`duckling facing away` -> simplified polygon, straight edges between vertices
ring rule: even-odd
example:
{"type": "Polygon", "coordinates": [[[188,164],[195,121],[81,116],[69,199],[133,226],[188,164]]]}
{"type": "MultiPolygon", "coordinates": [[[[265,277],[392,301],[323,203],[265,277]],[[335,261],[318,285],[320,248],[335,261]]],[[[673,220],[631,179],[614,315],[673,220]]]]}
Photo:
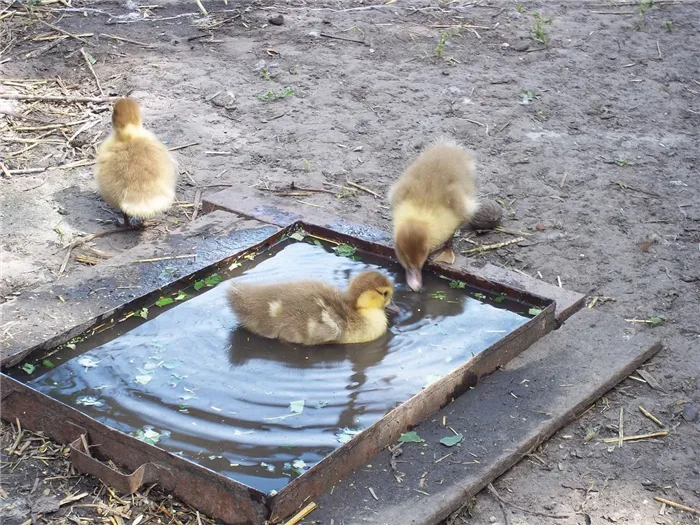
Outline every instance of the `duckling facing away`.
{"type": "Polygon", "coordinates": [[[392,187],[389,197],[392,208],[396,256],[406,272],[406,281],[412,290],[419,291],[422,286],[422,269],[430,253],[442,252],[436,260],[453,264],[456,258],[452,248],[452,240],[455,232],[473,216],[478,207],[475,183],[475,167],[471,154],[454,142],[441,139],[427,148],[406,170],[392,187]]]}
{"type": "Polygon", "coordinates": [[[394,312],[398,311],[391,301],[393,293],[392,283],[387,277],[376,271],[360,273],[350,281],[348,289],[344,292],[324,283],[316,281],[300,281],[288,283],[262,285],[233,283],[228,290],[228,300],[241,325],[257,335],[296,344],[309,345],[362,343],[377,339],[386,332],[388,323],[385,309],[394,312]]]}
{"type": "Polygon", "coordinates": [[[139,106],[135,100],[123,97],[115,102],[112,117],[113,132],[100,146],[97,153],[96,177],[99,193],[108,204],[122,212],[126,227],[130,224],[129,217],[143,220],[164,212],[172,205],[175,197],[176,175],[175,163],[164,145],[150,132],[143,128],[139,106]]]}

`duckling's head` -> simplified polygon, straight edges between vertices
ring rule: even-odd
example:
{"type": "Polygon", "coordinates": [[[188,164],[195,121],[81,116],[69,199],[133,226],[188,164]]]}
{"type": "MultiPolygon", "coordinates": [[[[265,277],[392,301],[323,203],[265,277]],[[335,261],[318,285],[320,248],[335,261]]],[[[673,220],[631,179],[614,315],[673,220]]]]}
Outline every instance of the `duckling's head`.
{"type": "Polygon", "coordinates": [[[411,220],[399,225],[396,230],[395,241],[395,251],[398,259],[406,272],[406,281],[410,288],[415,292],[420,291],[422,284],[422,269],[428,257],[430,249],[428,230],[427,225],[422,221],[411,220]]]}
{"type": "Polygon", "coordinates": [[[120,98],[114,103],[112,118],[112,123],[114,130],[117,135],[129,135],[130,130],[141,128],[142,124],[140,109],[138,104],[134,99],[128,98],[120,98]]]}
{"type": "Polygon", "coordinates": [[[348,296],[355,309],[360,310],[369,310],[374,309],[381,310],[386,309],[392,312],[397,312],[398,310],[392,302],[393,290],[392,282],[385,276],[379,272],[373,271],[361,273],[352,279],[349,285],[348,292],[348,296]]]}

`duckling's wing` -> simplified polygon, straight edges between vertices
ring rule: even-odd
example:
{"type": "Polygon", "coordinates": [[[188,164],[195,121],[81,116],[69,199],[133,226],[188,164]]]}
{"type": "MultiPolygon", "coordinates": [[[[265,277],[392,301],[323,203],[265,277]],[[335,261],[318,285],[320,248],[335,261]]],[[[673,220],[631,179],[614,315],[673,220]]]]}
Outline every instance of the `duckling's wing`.
{"type": "Polygon", "coordinates": [[[341,336],[346,323],[334,308],[326,301],[322,298],[317,298],[316,301],[319,308],[317,314],[308,319],[307,324],[307,330],[309,343],[314,345],[333,342],[338,340],[341,336]]]}

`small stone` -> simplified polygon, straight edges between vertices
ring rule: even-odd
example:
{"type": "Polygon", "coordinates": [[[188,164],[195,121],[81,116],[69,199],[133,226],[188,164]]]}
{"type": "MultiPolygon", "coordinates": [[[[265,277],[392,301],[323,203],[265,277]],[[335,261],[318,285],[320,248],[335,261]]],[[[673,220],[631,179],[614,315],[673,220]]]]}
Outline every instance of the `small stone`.
{"type": "Polygon", "coordinates": [[[269,18],[268,21],[271,25],[280,26],[284,24],[284,19],[283,15],[279,14],[279,15],[272,17],[269,18]]]}
{"type": "Polygon", "coordinates": [[[530,42],[527,40],[522,40],[515,42],[512,46],[514,50],[519,52],[523,52],[528,50],[530,46],[530,42]]]}
{"type": "Polygon", "coordinates": [[[442,75],[444,76],[448,76],[450,75],[449,71],[442,71],[442,75]]]}
{"type": "Polygon", "coordinates": [[[542,224],[537,224],[535,227],[536,230],[538,231],[542,231],[546,230],[546,226],[542,224]]]}
{"type": "Polygon", "coordinates": [[[317,38],[316,39],[320,38],[320,32],[316,31],[312,31],[308,33],[308,37],[309,36],[313,38],[317,38]]]}
{"type": "Polygon", "coordinates": [[[491,516],[489,519],[490,524],[491,523],[495,523],[497,520],[495,516],[491,516]]]}
{"type": "Polygon", "coordinates": [[[682,416],[685,421],[689,422],[693,422],[698,421],[700,414],[697,407],[690,403],[686,403],[683,407],[682,416]]]}

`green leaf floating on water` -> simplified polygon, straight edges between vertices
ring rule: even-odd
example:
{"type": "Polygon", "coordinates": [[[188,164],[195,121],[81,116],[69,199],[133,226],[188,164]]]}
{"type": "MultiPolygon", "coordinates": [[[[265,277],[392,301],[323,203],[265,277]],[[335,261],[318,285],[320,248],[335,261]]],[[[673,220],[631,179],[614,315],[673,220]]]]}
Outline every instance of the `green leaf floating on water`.
{"type": "Polygon", "coordinates": [[[148,315],[149,311],[147,307],[145,307],[135,312],[135,316],[141,317],[144,319],[148,319],[148,315]]]}
{"type": "Polygon", "coordinates": [[[145,427],[142,429],[140,429],[131,434],[138,439],[144,442],[152,445],[156,445],[160,438],[168,433],[161,433],[157,432],[150,427],[145,427]]]}
{"type": "Polygon", "coordinates": [[[498,296],[493,299],[495,303],[502,303],[504,301],[505,297],[503,296],[498,296]]]}
{"type": "Polygon", "coordinates": [[[303,241],[305,237],[305,236],[304,232],[300,231],[299,231],[292,233],[289,237],[292,239],[299,241],[303,241]]]}
{"type": "Polygon", "coordinates": [[[46,359],[42,361],[42,365],[48,368],[54,368],[55,366],[52,361],[48,360],[50,359],[46,359]]]}
{"type": "Polygon", "coordinates": [[[157,301],[155,303],[157,306],[162,307],[171,304],[175,301],[173,298],[166,297],[162,297],[157,301]]]}
{"type": "Polygon", "coordinates": [[[449,287],[453,289],[464,289],[466,285],[466,283],[461,281],[456,280],[452,280],[449,284],[449,287]]]}
{"type": "Polygon", "coordinates": [[[36,367],[36,366],[30,363],[26,363],[22,366],[22,370],[24,370],[27,374],[31,374],[35,371],[36,367]]]}
{"type": "Polygon", "coordinates": [[[177,296],[175,297],[175,301],[181,301],[186,299],[189,297],[186,293],[181,290],[179,290],[177,296]]]}
{"type": "Polygon", "coordinates": [[[335,253],[340,256],[347,257],[352,257],[356,251],[355,247],[347,243],[343,243],[334,248],[335,253]]]}
{"type": "Polygon", "coordinates": [[[447,299],[447,293],[443,291],[437,291],[430,295],[435,299],[440,300],[442,300],[443,301],[447,299]]]}
{"type": "Polygon", "coordinates": [[[303,400],[297,400],[299,401],[294,401],[290,402],[290,411],[293,413],[299,413],[299,414],[303,412],[304,408],[305,401],[303,400]]]}
{"type": "Polygon", "coordinates": [[[134,380],[138,383],[142,385],[146,385],[147,384],[152,380],[153,376],[151,375],[137,375],[139,376],[135,376],[134,380]]]}
{"type": "Polygon", "coordinates": [[[472,295],[476,298],[481,300],[485,300],[487,298],[485,294],[478,292],[476,292],[472,295]]]}
{"type": "Polygon", "coordinates": [[[321,242],[317,239],[314,239],[313,244],[319,247],[321,247],[323,246],[321,242]]]}
{"type": "Polygon", "coordinates": [[[210,287],[214,286],[218,284],[223,280],[221,276],[217,273],[216,273],[204,279],[204,282],[206,286],[210,287]]]}
{"type": "Polygon", "coordinates": [[[355,436],[361,432],[361,430],[356,430],[347,428],[343,428],[340,432],[335,434],[337,441],[343,444],[347,443],[355,436]]]}
{"type": "Polygon", "coordinates": [[[448,447],[451,447],[456,445],[463,441],[463,435],[460,433],[457,434],[452,436],[446,437],[440,440],[440,443],[448,447]]]}
{"type": "Polygon", "coordinates": [[[539,315],[542,311],[541,309],[532,307],[528,311],[528,312],[532,317],[539,315]]]}
{"type": "Polygon", "coordinates": [[[416,431],[412,431],[401,434],[397,441],[400,443],[423,443],[425,440],[418,435],[416,431]]]}

